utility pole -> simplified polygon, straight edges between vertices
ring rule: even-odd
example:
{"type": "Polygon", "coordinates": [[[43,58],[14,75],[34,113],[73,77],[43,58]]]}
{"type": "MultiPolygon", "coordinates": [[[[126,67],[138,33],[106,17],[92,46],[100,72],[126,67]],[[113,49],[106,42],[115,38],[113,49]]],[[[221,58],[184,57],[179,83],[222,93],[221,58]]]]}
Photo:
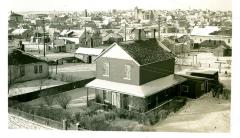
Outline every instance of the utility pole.
{"type": "Polygon", "coordinates": [[[44,58],[45,56],[45,50],[46,52],[45,43],[45,22],[44,18],[42,18],[43,20],[43,39],[44,53],[44,58]]]}
{"type": "MultiPolygon", "coordinates": [[[[84,27],[85,31],[85,47],[87,47],[87,37],[86,24],[86,19],[88,18],[85,18],[85,20],[84,24],[85,28],[84,27]]],[[[87,17],[87,9],[85,9],[85,17],[87,17]]]]}
{"type": "Polygon", "coordinates": [[[124,29],[125,41],[126,43],[126,23],[125,21],[124,29]]]}
{"type": "Polygon", "coordinates": [[[160,30],[161,18],[159,14],[158,17],[158,31],[159,29],[158,34],[158,38],[159,42],[161,39],[160,34],[161,36],[161,32],[160,31],[162,30],[160,30]]]}

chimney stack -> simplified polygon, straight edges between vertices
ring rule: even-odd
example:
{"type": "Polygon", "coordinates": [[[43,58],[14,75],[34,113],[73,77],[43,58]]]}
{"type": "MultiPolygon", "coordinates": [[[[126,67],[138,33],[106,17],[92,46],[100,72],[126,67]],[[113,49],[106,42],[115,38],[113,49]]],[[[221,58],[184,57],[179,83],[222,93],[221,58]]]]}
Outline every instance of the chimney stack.
{"type": "Polygon", "coordinates": [[[156,36],[155,38],[156,30],[157,29],[153,29],[153,37],[155,40],[156,36]]]}
{"type": "Polygon", "coordinates": [[[139,32],[138,36],[138,40],[141,40],[141,31],[143,30],[139,29],[138,30],[138,34],[139,32]]]}
{"type": "Polygon", "coordinates": [[[19,42],[20,51],[21,50],[25,52],[25,48],[24,43],[23,45],[21,39],[19,42]]]}

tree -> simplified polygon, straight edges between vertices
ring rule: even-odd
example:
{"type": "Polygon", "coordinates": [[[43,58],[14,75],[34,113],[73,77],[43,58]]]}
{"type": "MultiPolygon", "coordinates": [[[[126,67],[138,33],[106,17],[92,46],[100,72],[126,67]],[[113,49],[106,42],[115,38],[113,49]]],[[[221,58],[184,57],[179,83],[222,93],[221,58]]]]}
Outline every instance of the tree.
{"type": "Polygon", "coordinates": [[[45,92],[41,92],[40,95],[40,96],[46,105],[50,106],[48,107],[52,106],[53,102],[55,98],[55,95],[49,95],[45,92]]]}
{"type": "Polygon", "coordinates": [[[68,95],[64,94],[60,94],[56,99],[59,105],[64,109],[66,109],[71,100],[71,97],[68,95]]]}

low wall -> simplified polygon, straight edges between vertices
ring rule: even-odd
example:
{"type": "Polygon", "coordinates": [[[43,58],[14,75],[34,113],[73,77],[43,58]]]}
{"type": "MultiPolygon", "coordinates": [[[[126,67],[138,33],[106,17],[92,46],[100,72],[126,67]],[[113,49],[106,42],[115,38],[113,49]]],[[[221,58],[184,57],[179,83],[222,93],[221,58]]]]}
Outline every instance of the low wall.
{"type": "MultiPolygon", "coordinates": [[[[125,118],[132,119],[139,121],[140,123],[147,124],[147,125],[150,124],[152,125],[166,118],[169,113],[178,111],[180,108],[184,106],[186,102],[186,98],[182,97],[174,97],[174,98],[164,102],[160,105],[146,112],[142,113],[136,111],[132,111],[120,108],[113,108],[117,114],[121,117],[125,118]]],[[[91,100],[89,101],[88,102],[88,106],[95,105],[93,106],[97,106],[101,109],[103,109],[108,110],[109,108],[104,104],[96,103],[95,100],[91,100]]]]}

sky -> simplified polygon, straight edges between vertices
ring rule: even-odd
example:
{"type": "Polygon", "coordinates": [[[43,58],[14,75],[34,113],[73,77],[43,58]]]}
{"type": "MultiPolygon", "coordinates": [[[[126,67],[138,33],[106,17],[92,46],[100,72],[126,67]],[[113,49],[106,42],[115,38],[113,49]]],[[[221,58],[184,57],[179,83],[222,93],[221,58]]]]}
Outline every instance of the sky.
{"type": "Polygon", "coordinates": [[[57,10],[66,11],[81,11],[85,9],[87,9],[93,11],[101,10],[120,9],[132,9],[137,6],[140,8],[147,9],[164,9],[168,10],[177,9],[199,9],[222,10],[231,10],[232,8],[232,0],[9,0],[8,5],[9,12],[10,10],[17,11],[52,11],[54,10],[59,11],[57,10]]]}

